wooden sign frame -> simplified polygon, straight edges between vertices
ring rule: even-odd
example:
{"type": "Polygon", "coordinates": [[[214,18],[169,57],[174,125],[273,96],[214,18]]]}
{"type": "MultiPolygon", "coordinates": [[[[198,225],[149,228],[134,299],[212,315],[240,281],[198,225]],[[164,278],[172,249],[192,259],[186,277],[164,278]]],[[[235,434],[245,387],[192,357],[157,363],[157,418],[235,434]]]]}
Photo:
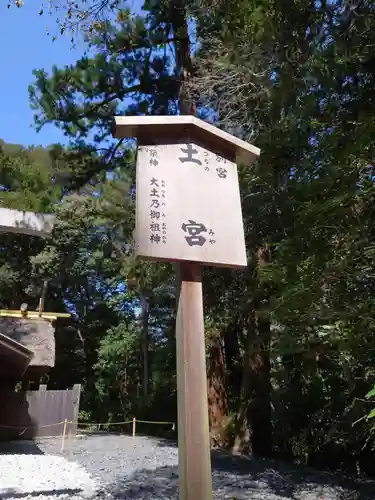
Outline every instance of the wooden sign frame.
{"type": "MultiPolygon", "coordinates": [[[[239,196],[237,173],[235,162],[251,165],[261,153],[259,149],[193,116],[123,116],[114,118],[113,133],[115,138],[138,137],[138,149],[155,146],[157,152],[144,161],[142,150],[137,162],[137,223],[135,238],[139,257],[154,260],[177,262],[177,305],[176,338],[178,414],[178,433],[180,500],[212,500],[212,481],[209,432],[206,365],[205,356],[203,303],[201,264],[231,267],[246,267],[246,256],[239,196]],[[184,180],[186,190],[191,190],[190,176],[196,178],[196,183],[203,178],[203,170],[207,167],[207,174],[215,169],[214,162],[192,161],[192,156],[199,153],[199,148],[203,148],[203,156],[217,154],[228,161],[228,171],[232,178],[230,186],[236,203],[235,216],[241,220],[236,220],[236,235],[241,239],[240,243],[232,240],[227,243],[235,247],[235,252],[230,247],[227,252],[199,251],[190,252],[182,246],[184,237],[193,237],[196,245],[203,247],[196,238],[207,233],[206,221],[195,219],[201,214],[211,221],[219,221],[211,207],[214,203],[218,208],[221,200],[217,198],[215,189],[207,188],[209,209],[197,211],[195,206],[189,202],[175,179],[184,180]],[[173,223],[172,237],[177,242],[166,250],[155,250],[149,243],[148,225],[155,219],[162,223],[164,210],[167,217],[166,198],[158,216],[148,218],[147,186],[153,174],[150,170],[161,165],[160,190],[151,199],[160,200],[153,205],[159,207],[163,201],[162,190],[173,189],[172,205],[169,209],[173,223]],[[200,172],[185,169],[183,177],[172,168],[184,170],[175,149],[182,150],[189,162],[204,168],[200,172]],[[189,217],[184,205],[188,205],[195,218],[190,221],[190,233],[186,222],[177,217],[189,217]],[[174,151],[173,156],[162,156],[163,145],[174,151]],[[180,229],[186,233],[181,235],[180,229]]],[[[152,234],[160,234],[159,243],[168,238],[168,228],[161,227],[152,234]]],[[[224,221],[227,228],[229,218],[224,221]]],[[[226,217],[225,210],[220,217],[226,217]]]]}
{"type": "Polygon", "coordinates": [[[136,207],[135,256],[149,260],[175,262],[197,262],[203,265],[222,267],[241,268],[246,266],[247,262],[237,168],[232,154],[215,152],[207,147],[204,142],[189,137],[179,140],[168,138],[158,138],[156,144],[152,144],[150,139],[138,145],[136,185],[136,207]]]}

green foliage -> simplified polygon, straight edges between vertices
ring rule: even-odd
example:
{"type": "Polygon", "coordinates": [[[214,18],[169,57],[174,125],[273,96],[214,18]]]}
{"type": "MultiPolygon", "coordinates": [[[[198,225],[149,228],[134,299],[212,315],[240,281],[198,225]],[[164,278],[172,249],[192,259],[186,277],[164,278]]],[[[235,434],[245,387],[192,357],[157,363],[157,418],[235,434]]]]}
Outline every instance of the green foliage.
{"type": "Polygon", "coordinates": [[[58,362],[49,379],[51,388],[83,381],[82,410],[89,419],[100,421],[139,417],[176,421],[175,338],[175,284],[171,266],[137,262],[132,258],[133,244],[135,177],[133,142],[112,140],[111,125],[114,114],[173,114],[186,111],[194,97],[198,114],[242,138],[254,140],[263,152],[253,168],[238,166],[249,266],[241,271],[206,269],[204,276],[206,342],[212,435],[223,433],[235,448],[260,453],[274,453],[305,463],[371,472],[371,440],[365,445],[375,412],[367,407],[375,392],[369,390],[375,378],[374,267],[375,260],[374,205],[374,68],[372,51],[375,19],[371,1],[350,6],[344,1],[319,2],[211,1],[204,2],[146,1],[142,15],[134,16],[127,8],[94,24],[85,36],[91,53],[69,67],[35,71],[35,82],[29,90],[38,128],[54,123],[70,140],[69,148],[56,146],[47,151],[3,147],[0,154],[0,203],[4,206],[57,212],[58,220],[53,240],[46,244],[26,238],[5,235],[0,266],[0,298],[3,305],[17,305],[26,296],[37,301],[38,285],[47,277],[51,281],[47,307],[72,310],[75,322],[58,326],[58,362]],[[188,24],[194,25],[194,36],[188,33],[188,24]]]}
{"type": "Polygon", "coordinates": [[[119,413],[117,404],[120,399],[121,405],[121,419],[128,419],[132,417],[132,409],[131,402],[134,397],[130,400],[129,395],[132,390],[131,384],[140,377],[137,355],[140,333],[135,327],[122,322],[115,327],[109,329],[104,338],[100,341],[100,345],[98,351],[98,360],[94,367],[97,371],[97,380],[96,385],[102,404],[106,405],[112,418],[118,417],[119,413]]]}
{"type": "MultiPolygon", "coordinates": [[[[0,147],[0,206],[5,207],[44,212],[52,211],[55,203],[59,201],[61,194],[60,186],[52,182],[53,174],[53,162],[49,153],[41,148],[31,148],[27,149],[14,145],[7,145],[1,142],[0,147]]],[[[43,283],[32,276],[30,257],[38,255],[44,244],[40,239],[16,234],[2,234],[2,248],[0,260],[0,299],[1,307],[18,308],[22,302],[27,302],[32,309],[37,307],[43,283]]]]}
{"type": "Polygon", "coordinates": [[[0,141],[0,183],[1,187],[0,196],[0,204],[4,207],[43,212],[51,211],[54,204],[60,199],[61,193],[60,185],[50,182],[54,175],[54,171],[53,160],[49,151],[44,150],[41,148],[31,148],[27,149],[14,145],[6,145],[0,141]]]}
{"type": "MultiPolygon", "coordinates": [[[[371,445],[374,438],[375,428],[373,421],[375,417],[375,408],[372,408],[367,414],[354,423],[354,425],[357,424],[362,421],[365,420],[368,425],[366,445],[370,442],[371,445]]],[[[375,386],[373,386],[371,390],[364,397],[372,403],[375,395],[375,386]]]]}
{"type": "MultiPolygon", "coordinates": [[[[285,6],[255,1],[251,2],[217,2],[215,13],[208,7],[198,21],[202,42],[196,61],[197,74],[192,88],[201,105],[215,107],[218,123],[246,138],[255,137],[262,151],[260,162],[251,172],[247,169],[240,173],[244,220],[248,249],[255,249],[251,259],[255,266],[249,275],[254,287],[246,297],[253,302],[256,315],[269,313],[273,331],[271,372],[273,412],[274,449],[286,456],[321,465],[335,464],[355,468],[359,459],[366,465],[363,449],[365,426],[363,421],[353,431],[352,424],[366,412],[363,397],[372,381],[374,363],[372,217],[374,191],[372,162],[373,142],[370,136],[373,125],[372,101],[368,93],[374,78],[370,63],[371,57],[366,48],[374,37],[367,29],[375,23],[369,2],[363,2],[352,11],[342,2],[293,2],[285,6]],[[266,251],[267,259],[258,259],[259,251],[266,251]],[[367,28],[362,23],[365,17],[367,28]]],[[[246,288],[239,288],[238,294],[246,294],[246,288]]]]}

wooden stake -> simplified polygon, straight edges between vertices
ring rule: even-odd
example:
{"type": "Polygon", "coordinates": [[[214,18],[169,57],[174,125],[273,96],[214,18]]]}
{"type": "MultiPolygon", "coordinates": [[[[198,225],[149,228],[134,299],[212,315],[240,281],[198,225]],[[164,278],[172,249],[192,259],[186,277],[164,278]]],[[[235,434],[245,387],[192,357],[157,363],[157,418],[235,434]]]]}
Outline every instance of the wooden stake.
{"type": "Polygon", "coordinates": [[[44,306],[47,290],[48,285],[48,281],[46,279],[43,284],[43,287],[41,297],[40,297],[38,310],[39,316],[41,316],[44,310],[44,306]]]}
{"type": "Polygon", "coordinates": [[[136,433],[136,418],[134,417],[133,416],[132,432],[132,437],[135,437],[136,433]]]}
{"type": "Polygon", "coordinates": [[[182,263],[179,267],[179,279],[180,277],[176,329],[177,377],[178,407],[178,438],[180,489],[180,500],[212,500],[212,480],[209,435],[207,384],[205,352],[202,286],[200,265],[195,263],[182,263]]]}
{"type": "Polygon", "coordinates": [[[63,426],[62,440],[61,444],[61,448],[60,452],[63,452],[64,450],[65,439],[67,427],[67,419],[65,418],[63,426]]]}

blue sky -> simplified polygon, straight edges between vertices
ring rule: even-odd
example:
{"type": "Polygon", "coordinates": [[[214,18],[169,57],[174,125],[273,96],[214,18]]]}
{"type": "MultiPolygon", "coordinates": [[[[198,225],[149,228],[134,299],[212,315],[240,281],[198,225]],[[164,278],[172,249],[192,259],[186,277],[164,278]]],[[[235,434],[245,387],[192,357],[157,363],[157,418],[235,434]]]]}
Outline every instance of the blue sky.
{"type": "Polygon", "coordinates": [[[65,142],[62,133],[52,126],[45,127],[39,134],[32,128],[33,120],[33,111],[29,108],[28,91],[28,86],[33,80],[32,70],[43,68],[49,71],[54,64],[61,66],[75,62],[83,53],[82,45],[73,50],[69,37],[60,37],[52,43],[52,37],[47,35],[47,28],[55,29],[55,20],[48,15],[38,16],[42,0],[25,0],[25,5],[18,9],[14,7],[7,8],[7,1],[3,0],[0,3],[0,44],[2,48],[0,54],[1,69],[0,88],[0,138],[7,142],[22,144],[26,146],[33,144],[46,146],[54,142],[65,142]]]}

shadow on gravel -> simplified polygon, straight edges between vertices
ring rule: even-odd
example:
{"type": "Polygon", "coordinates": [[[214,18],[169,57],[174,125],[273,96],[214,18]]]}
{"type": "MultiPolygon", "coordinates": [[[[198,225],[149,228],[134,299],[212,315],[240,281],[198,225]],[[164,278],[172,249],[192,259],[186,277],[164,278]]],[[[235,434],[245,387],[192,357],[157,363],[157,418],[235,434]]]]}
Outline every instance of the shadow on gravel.
{"type": "MultiPolygon", "coordinates": [[[[214,499],[261,500],[282,500],[286,499],[303,500],[370,500],[375,498],[375,483],[357,485],[354,481],[342,480],[329,474],[318,472],[302,467],[295,467],[270,460],[256,460],[229,456],[220,452],[214,452],[212,459],[214,499]]],[[[109,490],[114,497],[137,500],[178,499],[178,467],[161,467],[154,470],[140,470],[133,475],[118,482],[109,490]]]]}
{"type": "Polygon", "coordinates": [[[9,489],[4,492],[0,490],[0,498],[1,500],[17,498],[23,499],[22,498],[38,497],[42,495],[48,496],[71,495],[77,495],[82,492],[82,489],[65,488],[67,489],[47,490],[43,490],[28,492],[24,492],[20,493],[13,489],[9,489]]]}
{"type": "Polygon", "coordinates": [[[35,441],[29,440],[31,441],[0,441],[0,454],[5,454],[40,455],[44,454],[44,453],[35,441]]]}
{"type": "Polygon", "coordinates": [[[157,446],[163,448],[163,447],[170,448],[176,448],[178,447],[178,443],[176,439],[157,438],[154,438],[154,440],[158,441],[157,446]]]}

